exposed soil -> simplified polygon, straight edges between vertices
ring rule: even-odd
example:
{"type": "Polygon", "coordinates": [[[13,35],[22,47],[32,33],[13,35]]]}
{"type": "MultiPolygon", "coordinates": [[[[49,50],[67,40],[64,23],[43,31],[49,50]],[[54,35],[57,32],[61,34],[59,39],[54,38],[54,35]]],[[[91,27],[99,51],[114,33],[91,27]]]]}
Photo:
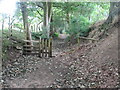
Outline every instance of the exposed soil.
{"type": "Polygon", "coordinates": [[[12,58],[3,64],[4,69],[3,70],[3,78],[2,83],[3,81],[3,87],[22,88],[44,88],[48,87],[59,88],[68,87],[73,88],[71,87],[92,88],[114,88],[118,87],[118,41],[117,43],[118,37],[118,31],[116,27],[110,29],[114,31],[111,33],[105,38],[96,43],[82,44],[80,46],[76,45],[70,46],[64,46],[66,45],[63,40],[60,41],[56,43],[54,41],[53,49],[53,53],[55,57],[49,58],[40,58],[36,56],[23,56],[19,53],[15,53],[18,51],[10,51],[12,52],[12,56],[18,56],[16,57],[12,59],[12,58]]]}

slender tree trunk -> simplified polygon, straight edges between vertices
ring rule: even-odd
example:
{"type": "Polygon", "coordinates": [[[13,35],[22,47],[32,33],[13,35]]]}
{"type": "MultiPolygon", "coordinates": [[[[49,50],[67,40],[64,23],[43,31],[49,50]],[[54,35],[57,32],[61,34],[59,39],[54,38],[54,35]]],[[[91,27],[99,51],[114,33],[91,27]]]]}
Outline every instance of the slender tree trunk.
{"type": "Polygon", "coordinates": [[[49,37],[48,32],[49,28],[48,27],[48,2],[44,2],[43,5],[44,3],[44,37],[49,37]]]}
{"type": "Polygon", "coordinates": [[[9,31],[11,37],[12,35],[12,26],[14,19],[12,21],[10,14],[9,16],[9,21],[8,25],[9,25],[8,29],[9,31]]]}
{"type": "Polygon", "coordinates": [[[52,14],[52,3],[50,2],[48,2],[48,18],[49,24],[51,22],[52,14]]]}
{"type": "Polygon", "coordinates": [[[50,29],[50,35],[51,37],[54,33],[53,26],[52,22],[53,24],[53,16],[52,14],[51,19],[50,24],[51,22],[50,29]]]}
{"type": "Polygon", "coordinates": [[[3,17],[2,24],[2,33],[4,29],[4,19],[3,17]]]}
{"type": "MultiPolygon", "coordinates": [[[[67,25],[66,23],[66,28],[69,29],[70,16],[69,9],[66,9],[66,19],[67,25]]],[[[66,8],[69,8],[70,6],[68,2],[66,2],[66,8]]]]}
{"type": "Polygon", "coordinates": [[[50,32],[50,24],[52,12],[51,9],[52,11],[52,3],[50,2],[45,2],[43,3],[44,9],[44,31],[45,37],[49,38],[50,32]]]}
{"type": "MultiPolygon", "coordinates": [[[[21,4],[21,7],[23,19],[24,29],[26,32],[26,39],[28,40],[32,40],[31,33],[29,29],[28,20],[27,7],[27,5],[23,2],[19,3],[21,4]]],[[[31,42],[27,44],[31,45],[33,43],[31,42]]]]}
{"type": "Polygon", "coordinates": [[[8,28],[10,36],[11,36],[10,24],[11,21],[10,14],[8,18],[9,19],[8,28]]]}

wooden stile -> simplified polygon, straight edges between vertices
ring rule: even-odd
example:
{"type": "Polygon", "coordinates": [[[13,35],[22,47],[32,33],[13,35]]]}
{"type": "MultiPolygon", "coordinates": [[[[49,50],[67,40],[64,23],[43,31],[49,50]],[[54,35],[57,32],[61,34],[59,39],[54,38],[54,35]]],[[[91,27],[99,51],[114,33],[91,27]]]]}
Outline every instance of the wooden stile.
{"type": "MultiPolygon", "coordinates": [[[[52,57],[52,38],[48,39],[49,38],[40,38],[39,41],[33,41],[33,45],[24,45],[23,48],[23,54],[26,55],[38,55],[40,57],[52,57]]],[[[24,40],[25,43],[26,41],[26,43],[31,41],[27,40],[24,40]]]]}

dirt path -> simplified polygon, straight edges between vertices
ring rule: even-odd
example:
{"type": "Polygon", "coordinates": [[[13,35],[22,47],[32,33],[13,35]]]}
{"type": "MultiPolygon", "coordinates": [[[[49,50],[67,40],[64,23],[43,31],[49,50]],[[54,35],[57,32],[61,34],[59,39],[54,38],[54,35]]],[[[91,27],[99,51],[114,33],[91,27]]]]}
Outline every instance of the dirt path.
{"type": "MultiPolygon", "coordinates": [[[[35,56],[21,56],[16,59],[14,58],[15,59],[11,62],[14,63],[10,65],[9,63],[8,68],[10,68],[6,71],[8,76],[10,73],[11,75],[12,76],[6,77],[6,82],[8,85],[6,86],[11,87],[24,88],[33,87],[37,87],[35,88],[40,87],[38,88],[48,87],[53,84],[55,84],[56,81],[63,78],[63,74],[65,74],[69,71],[68,67],[64,66],[60,61],[56,60],[56,58],[55,57],[51,58],[39,58],[35,56]],[[23,72],[25,71],[26,73],[22,75],[18,75],[23,72]],[[18,71],[21,69],[22,69],[22,71],[18,71]],[[20,76],[18,77],[16,79],[16,76],[20,76]],[[18,68],[18,70],[16,69],[14,68],[18,68]],[[26,64],[23,64],[24,63],[26,64]]],[[[55,42],[54,40],[53,45],[53,56],[57,56],[58,55],[64,51],[66,51],[65,47],[62,48],[63,45],[64,47],[64,41],[62,40],[55,42]]]]}
{"type": "Polygon", "coordinates": [[[58,40],[54,40],[53,43],[53,56],[56,56],[61,54],[62,53],[70,50],[70,47],[68,43],[66,43],[64,39],[56,39],[58,40]]]}
{"type": "Polygon", "coordinates": [[[27,69],[32,68],[32,70],[30,70],[24,75],[23,76],[7,82],[11,85],[13,85],[10,87],[21,87],[23,88],[34,87],[38,88],[37,87],[41,88],[44,87],[49,87],[54,81],[55,83],[55,80],[62,78],[63,74],[62,76],[63,72],[67,73],[67,70],[65,66],[64,68],[64,65],[60,63],[53,61],[55,60],[49,59],[40,59],[36,57],[32,58],[34,57],[30,57],[27,59],[36,60],[37,58],[37,61],[33,61],[34,62],[35,62],[37,63],[31,66],[31,63],[33,62],[30,63],[29,61],[30,66],[28,65],[27,64],[27,69]]]}
{"type": "MultiPolygon", "coordinates": [[[[113,88],[118,87],[118,68],[116,62],[117,64],[117,44],[113,44],[118,42],[116,41],[117,37],[117,31],[114,32],[114,33],[104,40],[101,41],[95,44],[84,44],[79,47],[75,52],[70,53],[66,53],[63,55],[58,55],[66,51],[71,49],[69,47],[67,48],[62,40],[58,42],[53,44],[53,54],[57,57],[49,58],[42,58],[42,59],[35,56],[30,56],[24,57],[26,56],[21,56],[16,59],[12,60],[12,64],[9,63],[7,66],[8,67],[6,71],[5,70],[7,77],[4,77],[6,81],[5,81],[8,85],[8,87],[21,88],[38,88],[53,87],[57,88],[64,87],[71,88],[75,87],[88,88],[94,87],[94,88],[98,87],[105,88],[113,88]]],[[[75,48],[73,47],[75,46],[71,47],[71,48],[75,48]]]]}

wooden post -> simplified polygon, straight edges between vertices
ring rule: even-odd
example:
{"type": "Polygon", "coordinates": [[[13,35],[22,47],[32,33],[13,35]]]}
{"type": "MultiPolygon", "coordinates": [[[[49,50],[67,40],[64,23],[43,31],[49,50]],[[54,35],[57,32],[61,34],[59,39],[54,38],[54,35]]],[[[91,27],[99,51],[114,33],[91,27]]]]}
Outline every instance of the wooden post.
{"type": "Polygon", "coordinates": [[[43,49],[42,42],[42,37],[41,40],[41,58],[42,56],[42,47],[43,49]]]}
{"type": "Polygon", "coordinates": [[[42,57],[44,57],[44,38],[42,38],[42,47],[41,51],[42,53],[42,57]]]}
{"type": "Polygon", "coordinates": [[[46,45],[47,49],[47,54],[49,58],[49,39],[47,39],[47,47],[46,45]]]}
{"type": "Polygon", "coordinates": [[[44,41],[44,47],[45,51],[44,49],[45,53],[44,52],[45,56],[46,58],[47,56],[47,38],[45,38],[44,41]]]}
{"type": "Polygon", "coordinates": [[[39,57],[43,57],[41,55],[41,37],[39,40],[39,57]]]}
{"type": "Polygon", "coordinates": [[[23,55],[26,55],[25,47],[23,45],[23,55]]]}
{"type": "Polygon", "coordinates": [[[43,57],[45,57],[45,38],[43,38],[43,57]]]}
{"type": "Polygon", "coordinates": [[[49,41],[49,57],[52,57],[52,38],[50,38],[49,41]]]}
{"type": "Polygon", "coordinates": [[[77,38],[78,47],[80,44],[80,38],[77,38]]]}

